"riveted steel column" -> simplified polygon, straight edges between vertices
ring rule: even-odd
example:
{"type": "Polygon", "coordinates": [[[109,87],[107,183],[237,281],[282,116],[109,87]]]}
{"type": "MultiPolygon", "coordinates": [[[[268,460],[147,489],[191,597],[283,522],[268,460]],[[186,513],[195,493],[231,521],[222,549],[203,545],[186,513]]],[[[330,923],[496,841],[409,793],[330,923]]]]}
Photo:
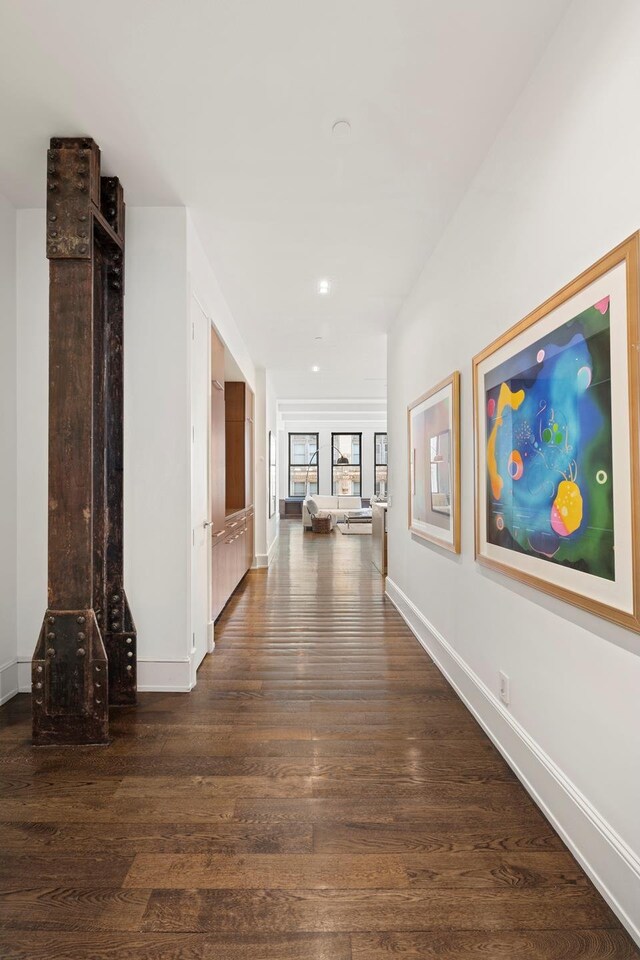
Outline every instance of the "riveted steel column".
{"type": "Polygon", "coordinates": [[[117,676],[114,702],[135,702],[135,658],[126,654],[135,641],[135,631],[126,603],[122,581],[122,283],[113,287],[113,277],[122,273],[124,239],[122,190],[113,177],[105,194],[114,215],[106,217],[101,202],[100,150],[90,138],[53,138],[48,154],[47,203],[47,254],[50,264],[49,500],[48,606],[32,663],[34,743],[99,743],[108,741],[108,706],[110,690],[115,692],[109,675],[117,676]],[[114,595],[122,599],[122,618],[112,617],[114,595]]]}

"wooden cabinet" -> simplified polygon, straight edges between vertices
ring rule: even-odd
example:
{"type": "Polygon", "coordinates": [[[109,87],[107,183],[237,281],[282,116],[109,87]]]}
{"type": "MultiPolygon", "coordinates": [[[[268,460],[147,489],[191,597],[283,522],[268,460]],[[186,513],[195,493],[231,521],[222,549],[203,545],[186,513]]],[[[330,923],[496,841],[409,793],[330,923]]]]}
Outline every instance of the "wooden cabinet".
{"type": "Polygon", "coordinates": [[[254,468],[254,394],[244,381],[224,381],[225,347],[212,330],[211,353],[211,477],[212,587],[211,592],[212,620],[217,619],[235,589],[253,563],[254,549],[253,474],[254,468]]]}
{"type": "Polygon", "coordinates": [[[246,511],[241,511],[227,517],[224,531],[217,539],[212,548],[212,619],[217,619],[232,594],[253,563],[253,537],[254,511],[252,507],[246,511]]]}
{"type": "Polygon", "coordinates": [[[246,568],[248,569],[252,566],[254,557],[254,513],[253,508],[246,511],[246,533],[244,545],[245,549],[245,560],[246,568]]]}
{"type": "Polygon", "coordinates": [[[213,329],[211,335],[211,435],[210,454],[211,462],[210,473],[211,481],[210,485],[211,491],[210,518],[212,525],[213,543],[217,542],[215,537],[224,529],[226,512],[225,491],[225,461],[226,457],[225,424],[224,350],[224,346],[213,329]]]}
{"type": "Polygon", "coordinates": [[[225,464],[226,508],[227,512],[245,509],[253,504],[254,398],[253,393],[244,381],[227,381],[225,385],[225,464]]]}

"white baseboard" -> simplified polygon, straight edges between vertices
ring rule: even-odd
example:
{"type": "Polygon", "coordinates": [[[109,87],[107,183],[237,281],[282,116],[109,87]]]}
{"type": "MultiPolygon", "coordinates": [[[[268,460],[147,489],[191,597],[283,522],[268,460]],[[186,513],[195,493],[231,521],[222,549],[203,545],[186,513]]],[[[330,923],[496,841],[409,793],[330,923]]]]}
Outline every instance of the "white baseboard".
{"type": "Polygon", "coordinates": [[[207,653],[212,654],[215,648],[214,627],[214,621],[212,620],[208,622],[207,629],[207,653]]]}
{"type": "Polygon", "coordinates": [[[163,660],[137,659],[138,692],[190,692],[196,684],[192,679],[192,658],[186,658],[182,660],[163,660]]]}
{"type": "MultiPolygon", "coordinates": [[[[189,692],[196,684],[191,682],[192,661],[189,657],[182,660],[164,660],[138,659],[137,664],[138,692],[189,692]]],[[[18,692],[25,693],[31,693],[31,659],[21,658],[17,661],[18,673],[18,688],[12,693],[7,695],[6,700],[18,692]]]]}
{"type": "Polygon", "coordinates": [[[452,685],[541,809],[635,941],[640,945],[640,858],[625,842],[599,812],[537,743],[414,604],[391,579],[386,578],[386,594],[429,655],[452,685]]]}
{"type": "Polygon", "coordinates": [[[18,693],[32,693],[32,670],[31,665],[32,659],[24,657],[17,657],[18,675],[18,693]]]}
{"type": "Polygon", "coordinates": [[[19,667],[17,659],[13,659],[0,666],[0,705],[4,704],[19,692],[19,667]]]}
{"type": "Polygon", "coordinates": [[[256,554],[254,566],[257,568],[268,568],[273,560],[277,549],[278,539],[278,535],[276,535],[269,548],[267,554],[256,554]]]}

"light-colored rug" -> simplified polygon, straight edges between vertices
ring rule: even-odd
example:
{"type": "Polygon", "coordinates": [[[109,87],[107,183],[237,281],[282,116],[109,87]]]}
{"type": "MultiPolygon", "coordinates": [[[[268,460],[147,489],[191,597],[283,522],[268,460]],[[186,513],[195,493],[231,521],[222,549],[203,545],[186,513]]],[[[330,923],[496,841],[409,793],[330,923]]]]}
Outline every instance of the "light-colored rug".
{"type": "Polygon", "coordinates": [[[360,523],[362,522],[351,523],[348,527],[345,522],[340,522],[335,525],[342,535],[372,535],[372,523],[360,523]]]}

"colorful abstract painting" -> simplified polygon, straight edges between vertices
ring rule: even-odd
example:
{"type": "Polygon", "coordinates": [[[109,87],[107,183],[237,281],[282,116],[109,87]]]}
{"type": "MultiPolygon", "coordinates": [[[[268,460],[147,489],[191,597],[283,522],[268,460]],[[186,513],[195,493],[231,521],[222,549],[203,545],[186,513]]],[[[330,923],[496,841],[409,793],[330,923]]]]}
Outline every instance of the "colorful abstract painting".
{"type": "Polygon", "coordinates": [[[610,299],[608,295],[484,375],[486,458],[486,542],[609,580],[615,580],[611,378],[610,299]]]}

